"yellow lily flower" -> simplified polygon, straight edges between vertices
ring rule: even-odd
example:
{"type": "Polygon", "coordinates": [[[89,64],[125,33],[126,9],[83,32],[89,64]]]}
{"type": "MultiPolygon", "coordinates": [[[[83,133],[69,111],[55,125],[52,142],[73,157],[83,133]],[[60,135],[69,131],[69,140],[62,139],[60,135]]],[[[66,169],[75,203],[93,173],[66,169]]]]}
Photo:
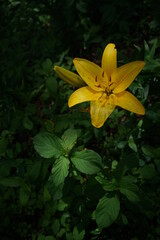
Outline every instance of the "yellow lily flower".
{"type": "MultiPolygon", "coordinates": [[[[114,110],[117,105],[127,110],[141,115],[145,115],[145,110],[141,103],[129,92],[124,90],[132,83],[135,78],[143,68],[145,64],[143,61],[137,61],[129,63],[117,68],[117,51],[114,44],[110,43],[106,47],[103,53],[101,67],[87,60],[79,58],[75,58],[73,61],[77,71],[81,78],[80,82],[84,81],[87,85],[76,90],[70,97],[68,102],[69,108],[79,103],[90,101],[90,113],[91,117],[92,125],[98,128],[103,127],[104,123],[109,116],[114,110]]],[[[73,79],[69,70],[68,75],[71,83],[72,78],[72,84],[76,80],[76,85],[78,80],[76,76],[73,79]]]]}
{"type": "Polygon", "coordinates": [[[70,97],[68,102],[69,108],[79,103],[87,101],[91,101],[90,110],[92,125],[98,128],[102,127],[104,123],[109,116],[114,110],[117,105],[127,110],[141,115],[145,115],[145,110],[141,103],[129,92],[125,90],[133,81],[145,65],[144,61],[137,61],[129,63],[117,68],[117,51],[114,44],[110,43],[106,47],[103,53],[101,67],[89,61],[84,59],[76,58],[73,61],[77,71],[83,80],[86,82],[87,86],[80,88],[73,93],[70,97]]]}

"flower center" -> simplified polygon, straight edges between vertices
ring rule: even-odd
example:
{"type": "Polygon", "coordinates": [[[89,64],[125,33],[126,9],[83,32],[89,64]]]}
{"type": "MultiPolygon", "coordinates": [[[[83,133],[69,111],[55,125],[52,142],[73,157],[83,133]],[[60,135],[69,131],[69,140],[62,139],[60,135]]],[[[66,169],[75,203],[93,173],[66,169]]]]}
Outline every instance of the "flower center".
{"type": "Polygon", "coordinates": [[[112,95],[112,92],[109,87],[106,87],[105,89],[105,93],[107,94],[108,97],[111,93],[112,95]]]}

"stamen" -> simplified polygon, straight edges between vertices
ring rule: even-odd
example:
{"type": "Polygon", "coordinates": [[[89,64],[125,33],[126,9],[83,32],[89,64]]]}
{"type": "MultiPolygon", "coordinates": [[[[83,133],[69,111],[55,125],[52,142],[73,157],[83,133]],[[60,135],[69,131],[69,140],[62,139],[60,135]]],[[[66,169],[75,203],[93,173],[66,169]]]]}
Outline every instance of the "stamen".
{"type": "Polygon", "coordinates": [[[93,85],[96,87],[101,88],[101,85],[99,84],[97,85],[93,85]]]}
{"type": "Polygon", "coordinates": [[[97,83],[97,77],[96,75],[95,80],[97,83]]]}
{"type": "Polygon", "coordinates": [[[102,73],[102,77],[104,77],[104,70],[102,73]]]}

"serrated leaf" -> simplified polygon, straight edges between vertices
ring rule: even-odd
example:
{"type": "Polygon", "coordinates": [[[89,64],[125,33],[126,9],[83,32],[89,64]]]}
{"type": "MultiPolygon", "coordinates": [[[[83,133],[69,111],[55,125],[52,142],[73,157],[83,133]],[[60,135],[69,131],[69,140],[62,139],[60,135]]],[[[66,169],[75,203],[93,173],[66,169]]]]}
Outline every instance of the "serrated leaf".
{"type": "Polygon", "coordinates": [[[62,136],[63,144],[63,146],[66,152],[68,153],[73,147],[76,143],[77,139],[77,131],[74,129],[70,129],[66,130],[62,136]]]}
{"type": "Polygon", "coordinates": [[[102,160],[99,154],[95,152],[92,150],[83,150],[79,152],[75,152],[71,159],[75,167],[81,172],[87,174],[95,174],[101,170],[102,166],[102,160]]]}
{"type": "Polygon", "coordinates": [[[101,230],[102,229],[111,225],[117,218],[119,213],[120,207],[120,203],[118,197],[116,196],[109,198],[105,196],[104,197],[100,199],[98,204],[96,208],[95,214],[95,218],[98,226],[101,230]]]}
{"type": "Polygon", "coordinates": [[[61,156],[58,160],[57,158],[54,164],[53,163],[52,172],[52,179],[54,183],[55,186],[58,186],[63,183],[68,174],[69,164],[70,164],[69,159],[63,156],[61,156]]]}
{"type": "Polygon", "coordinates": [[[57,158],[61,156],[64,152],[64,150],[62,146],[61,141],[58,137],[52,134],[46,133],[40,133],[36,135],[33,140],[35,150],[39,153],[39,155],[45,158],[49,158],[53,157],[57,158]]]}

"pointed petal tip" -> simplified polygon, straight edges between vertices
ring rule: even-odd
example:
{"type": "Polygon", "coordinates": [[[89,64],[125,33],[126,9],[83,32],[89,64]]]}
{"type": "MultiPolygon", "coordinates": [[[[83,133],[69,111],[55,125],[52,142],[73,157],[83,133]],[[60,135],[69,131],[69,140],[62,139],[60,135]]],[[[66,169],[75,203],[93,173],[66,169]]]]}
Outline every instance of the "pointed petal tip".
{"type": "Polygon", "coordinates": [[[103,52],[102,58],[101,65],[104,71],[107,73],[108,77],[109,78],[110,78],[112,73],[117,69],[117,50],[115,44],[111,43],[109,43],[105,48],[103,52]]]}
{"type": "Polygon", "coordinates": [[[56,71],[58,66],[55,65],[53,69],[56,71]]]}
{"type": "Polygon", "coordinates": [[[104,124],[105,123],[101,124],[95,124],[93,121],[92,123],[93,127],[97,128],[101,128],[104,124]]]}
{"type": "Polygon", "coordinates": [[[113,90],[113,93],[119,93],[127,89],[137,76],[142,70],[145,64],[145,62],[143,61],[135,61],[133,62],[128,63],[124,65],[123,65],[116,70],[118,71],[114,71],[112,75],[112,81],[116,83],[113,90]]]}
{"type": "Polygon", "coordinates": [[[70,109],[73,105],[72,106],[69,98],[68,102],[68,106],[70,109]]]}
{"type": "Polygon", "coordinates": [[[124,109],[137,114],[140,115],[145,115],[145,110],[143,106],[139,100],[131,93],[127,91],[123,91],[123,92],[116,94],[117,98],[117,100],[116,105],[122,107],[124,109]]]}
{"type": "Polygon", "coordinates": [[[73,64],[74,63],[80,60],[80,58],[74,58],[73,60],[73,64]]]}
{"type": "Polygon", "coordinates": [[[138,62],[141,67],[142,65],[142,69],[144,67],[146,63],[143,61],[136,61],[138,62]]]}
{"type": "Polygon", "coordinates": [[[145,115],[146,112],[144,106],[143,108],[139,114],[140,115],[145,115]]]}
{"type": "Polygon", "coordinates": [[[115,44],[114,43],[111,43],[107,44],[106,48],[108,46],[109,47],[116,48],[115,44]]]}

